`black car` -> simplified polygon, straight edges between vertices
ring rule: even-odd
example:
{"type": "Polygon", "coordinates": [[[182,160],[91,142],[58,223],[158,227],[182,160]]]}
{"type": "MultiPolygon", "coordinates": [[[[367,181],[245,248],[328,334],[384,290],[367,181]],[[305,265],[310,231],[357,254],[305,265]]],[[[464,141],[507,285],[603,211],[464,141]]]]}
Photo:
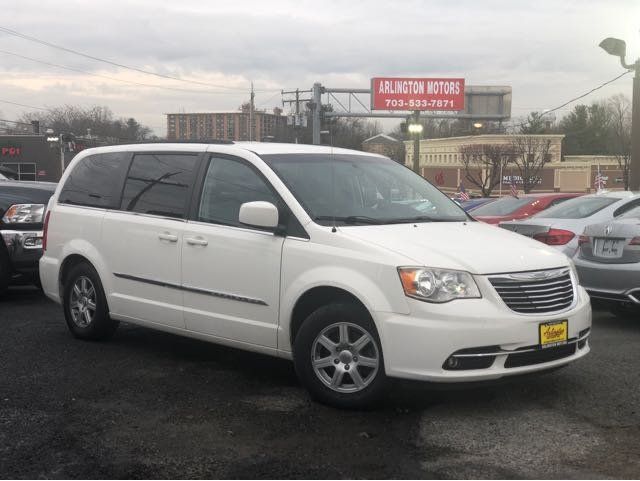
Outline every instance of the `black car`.
{"type": "Polygon", "coordinates": [[[38,268],[38,262],[42,254],[42,239],[43,219],[47,204],[56,187],[56,183],[0,180],[0,295],[4,294],[9,285],[16,284],[39,283],[38,268]]]}

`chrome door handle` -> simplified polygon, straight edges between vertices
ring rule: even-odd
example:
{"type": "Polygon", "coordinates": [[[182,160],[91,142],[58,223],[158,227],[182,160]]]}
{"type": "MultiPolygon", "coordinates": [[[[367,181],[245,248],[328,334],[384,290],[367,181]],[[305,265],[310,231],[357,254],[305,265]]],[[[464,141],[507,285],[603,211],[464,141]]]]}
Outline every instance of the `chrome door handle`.
{"type": "Polygon", "coordinates": [[[204,239],[200,238],[193,238],[189,237],[185,239],[187,243],[187,244],[197,246],[206,246],[208,245],[208,241],[204,239]]]}
{"type": "Polygon", "coordinates": [[[178,238],[176,235],[174,235],[167,233],[161,233],[157,235],[160,240],[163,240],[174,243],[177,242],[178,238]]]}

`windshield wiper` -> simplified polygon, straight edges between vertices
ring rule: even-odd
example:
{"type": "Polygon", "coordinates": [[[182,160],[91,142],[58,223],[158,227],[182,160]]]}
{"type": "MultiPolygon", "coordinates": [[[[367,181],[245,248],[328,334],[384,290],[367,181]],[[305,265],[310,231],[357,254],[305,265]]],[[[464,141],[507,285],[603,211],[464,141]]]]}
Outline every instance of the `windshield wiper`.
{"type": "Polygon", "coordinates": [[[390,224],[402,223],[421,222],[454,222],[458,220],[436,218],[424,215],[419,216],[402,218],[397,218],[385,220],[385,223],[390,224]]]}
{"type": "Polygon", "coordinates": [[[381,220],[370,217],[364,216],[355,215],[349,216],[334,216],[323,215],[317,216],[313,220],[330,221],[343,222],[347,224],[368,224],[375,225],[383,223],[381,220]]]}

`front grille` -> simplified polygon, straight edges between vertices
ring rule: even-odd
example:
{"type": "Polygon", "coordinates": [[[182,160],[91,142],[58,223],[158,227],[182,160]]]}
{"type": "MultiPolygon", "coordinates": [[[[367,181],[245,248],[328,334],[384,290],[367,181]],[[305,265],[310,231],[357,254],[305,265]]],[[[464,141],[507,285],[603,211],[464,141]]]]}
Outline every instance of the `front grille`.
{"type": "Polygon", "coordinates": [[[558,360],[575,354],[576,350],[576,343],[565,345],[545,349],[541,348],[534,351],[520,353],[516,353],[508,355],[504,365],[505,368],[512,368],[539,364],[558,360]]]}
{"type": "Polygon", "coordinates": [[[488,279],[507,306],[515,312],[536,314],[560,311],[571,306],[574,299],[574,291],[569,269],[557,269],[549,271],[539,271],[493,276],[488,279]]]}

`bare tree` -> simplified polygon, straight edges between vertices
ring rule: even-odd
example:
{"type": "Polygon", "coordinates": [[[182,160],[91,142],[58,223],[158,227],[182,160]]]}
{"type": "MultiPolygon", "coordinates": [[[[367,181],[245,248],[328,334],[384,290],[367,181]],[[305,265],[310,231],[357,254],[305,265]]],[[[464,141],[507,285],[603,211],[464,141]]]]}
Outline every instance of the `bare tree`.
{"type": "Polygon", "coordinates": [[[75,105],[65,105],[50,109],[46,112],[32,112],[23,114],[19,119],[23,122],[28,123],[33,120],[38,120],[43,128],[51,128],[57,133],[63,132],[84,135],[89,128],[92,135],[112,139],[116,141],[137,141],[149,138],[151,131],[148,127],[141,125],[133,118],[115,118],[112,112],[108,107],[102,106],[83,107],[75,105]]]}
{"type": "Polygon", "coordinates": [[[461,159],[464,166],[465,178],[471,183],[480,189],[484,197],[490,196],[494,188],[501,183],[500,175],[501,171],[509,162],[513,160],[513,151],[511,145],[497,144],[472,144],[461,146],[459,150],[461,155],[461,159]]]}
{"type": "Polygon", "coordinates": [[[610,151],[616,159],[619,169],[622,171],[625,190],[629,190],[629,181],[631,154],[631,107],[629,99],[625,96],[621,94],[610,97],[608,101],[607,106],[610,116],[609,133],[610,151]]]}
{"type": "Polygon", "coordinates": [[[551,141],[536,136],[524,135],[519,135],[512,138],[510,147],[513,155],[512,159],[522,180],[522,187],[525,193],[529,193],[536,184],[539,183],[540,175],[545,164],[550,161],[550,149],[551,141]]]}

